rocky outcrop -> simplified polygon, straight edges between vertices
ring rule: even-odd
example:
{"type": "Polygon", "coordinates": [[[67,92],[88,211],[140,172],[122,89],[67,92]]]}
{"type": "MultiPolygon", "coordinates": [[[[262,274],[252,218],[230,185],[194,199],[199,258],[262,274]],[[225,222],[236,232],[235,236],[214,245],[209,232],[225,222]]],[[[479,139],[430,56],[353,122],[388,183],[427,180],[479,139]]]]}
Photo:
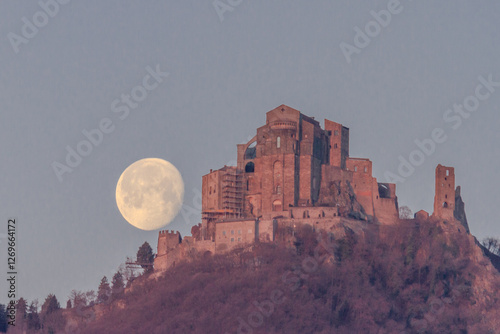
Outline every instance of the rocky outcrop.
{"type": "Polygon", "coordinates": [[[348,180],[342,181],[338,180],[330,183],[327,192],[323,192],[320,196],[320,203],[325,203],[329,202],[338,207],[340,216],[353,218],[359,220],[370,220],[361,204],[357,201],[355,193],[351,184],[348,180]]]}
{"type": "Polygon", "coordinates": [[[462,187],[458,186],[455,191],[455,202],[454,217],[463,225],[467,232],[468,233],[470,233],[465,211],[465,205],[461,197],[461,188],[462,187]]]}

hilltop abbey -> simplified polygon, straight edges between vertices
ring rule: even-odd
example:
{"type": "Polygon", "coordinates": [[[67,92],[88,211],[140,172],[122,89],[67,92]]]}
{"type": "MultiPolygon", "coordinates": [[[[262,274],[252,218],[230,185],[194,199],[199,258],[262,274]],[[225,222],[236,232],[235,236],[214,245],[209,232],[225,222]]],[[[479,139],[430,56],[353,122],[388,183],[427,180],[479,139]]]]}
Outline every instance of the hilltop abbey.
{"type": "MultiPolygon", "coordinates": [[[[257,129],[256,135],[246,144],[237,145],[237,165],[211,171],[202,177],[202,223],[192,228],[192,236],[181,238],[179,232],[160,231],[155,266],[155,270],[164,270],[193,251],[212,254],[227,251],[256,242],[273,242],[279,227],[294,228],[297,223],[308,224],[316,228],[338,233],[339,226],[347,222],[359,221],[383,224],[396,224],[399,220],[396,184],[378,182],[372,174],[372,162],[366,158],[354,158],[349,156],[349,129],[341,124],[325,119],[324,128],[313,118],[285,105],[282,105],[266,113],[266,123],[257,129]]],[[[436,169],[436,190],[433,216],[442,219],[452,219],[457,216],[456,199],[463,210],[459,188],[455,189],[454,169],[439,165],[436,169]]],[[[430,216],[424,211],[418,211],[415,216],[425,218],[430,216]]]]}

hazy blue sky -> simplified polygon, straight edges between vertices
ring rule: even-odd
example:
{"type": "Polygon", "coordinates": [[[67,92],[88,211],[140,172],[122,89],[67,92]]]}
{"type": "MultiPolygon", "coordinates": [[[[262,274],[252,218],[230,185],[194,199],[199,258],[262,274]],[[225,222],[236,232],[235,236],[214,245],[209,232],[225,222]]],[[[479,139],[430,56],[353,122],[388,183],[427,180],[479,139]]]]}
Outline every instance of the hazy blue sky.
{"type": "MultiPolygon", "coordinates": [[[[500,94],[500,4],[496,1],[401,1],[397,7],[395,1],[249,1],[219,0],[219,14],[211,0],[155,1],[75,1],[46,8],[52,15],[43,14],[38,1],[0,1],[0,216],[1,277],[7,273],[5,232],[9,216],[18,219],[18,295],[33,300],[54,292],[64,306],[71,289],[96,289],[103,274],[110,278],[127,256],[135,256],[138,247],[146,240],[156,249],[157,231],[145,232],[130,226],[119,214],[114,197],[116,182],[124,169],[139,158],[156,157],[171,161],[180,171],[185,181],[185,210],[168,227],[186,235],[201,218],[198,212],[201,175],[236,160],[236,144],[246,142],[265,121],[266,112],[284,103],[322,122],[325,117],[351,128],[350,151],[352,157],[368,157],[374,162],[374,175],[382,182],[387,171],[397,174],[400,156],[408,159],[417,146],[414,141],[429,138],[434,129],[441,128],[447,137],[404,182],[397,185],[398,202],[416,211],[422,209],[432,212],[434,188],[434,169],[438,163],[456,167],[456,184],[461,185],[471,232],[479,238],[500,235],[498,218],[500,94]],[[65,165],[66,147],[76,148],[85,137],[82,131],[96,129],[105,118],[113,127],[72,172],[63,174],[61,183],[53,170],[54,160],[65,165]],[[157,69],[170,74],[157,76],[160,82],[146,81],[150,91],[138,89],[147,74],[157,69]],[[142,100],[133,109],[120,100],[122,95],[134,92],[142,100]],[[467,119],[453,111],[453,105],[465,104],[473,111],[467,119]],[[371,13],[389,8],[392,12],[390,20],[381,12],[378,24],[371,13]],[[356,29],[369,30],[369,43],[356,29]],[[340,45],[352,52],[349,63],[340,45]],[[40,26],[37,31],[28,28],[34,21],[40,26]],[[483,79],[495,83],[479,87],[483,79]]],[[[5,278],[0,278],[0,302],[7,302],[5,278]]]]}

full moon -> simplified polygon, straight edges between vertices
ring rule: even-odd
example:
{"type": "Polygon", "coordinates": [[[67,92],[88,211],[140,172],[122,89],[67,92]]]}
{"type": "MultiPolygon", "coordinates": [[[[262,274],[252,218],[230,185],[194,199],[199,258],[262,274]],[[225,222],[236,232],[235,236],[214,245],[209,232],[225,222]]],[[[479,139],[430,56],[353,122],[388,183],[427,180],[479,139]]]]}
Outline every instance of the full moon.
{"type": "Polygon", "coordinates": [[[127,222],[136,227],[143,230],[153,230],[161,228],[169,224],[175,217],[178,213],[183,203],[184,189],[184,185],[181,174],[174,165],[167,161],[156,158],[147,158],[136,161],[124,170],[118,181],[116,189],[116,202],[120,212],[127,222]]]}

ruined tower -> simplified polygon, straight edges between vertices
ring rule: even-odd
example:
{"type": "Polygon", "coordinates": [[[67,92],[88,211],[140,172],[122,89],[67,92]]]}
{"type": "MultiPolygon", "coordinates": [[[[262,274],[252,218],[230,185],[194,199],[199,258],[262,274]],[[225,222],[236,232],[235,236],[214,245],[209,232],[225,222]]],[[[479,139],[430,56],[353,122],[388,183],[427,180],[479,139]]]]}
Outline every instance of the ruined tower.
{"type": "Polygon", "coordinates": [[[454,168],[450,167],[443,166],[439,164],[436,168],[435,181],[435,188],[434,211],[433,216],[438,217],[444,219],[454,219],[455,199],[455,179],[454,168]]]}
{"type": "Polygon", "coordinates": [[[165,254],[170,250],[175,248],[182,242],[182,238],[179,232],[169,231],[165,230],[159,232],[158,241],[158,245],[157,254],[165,254]]]}

